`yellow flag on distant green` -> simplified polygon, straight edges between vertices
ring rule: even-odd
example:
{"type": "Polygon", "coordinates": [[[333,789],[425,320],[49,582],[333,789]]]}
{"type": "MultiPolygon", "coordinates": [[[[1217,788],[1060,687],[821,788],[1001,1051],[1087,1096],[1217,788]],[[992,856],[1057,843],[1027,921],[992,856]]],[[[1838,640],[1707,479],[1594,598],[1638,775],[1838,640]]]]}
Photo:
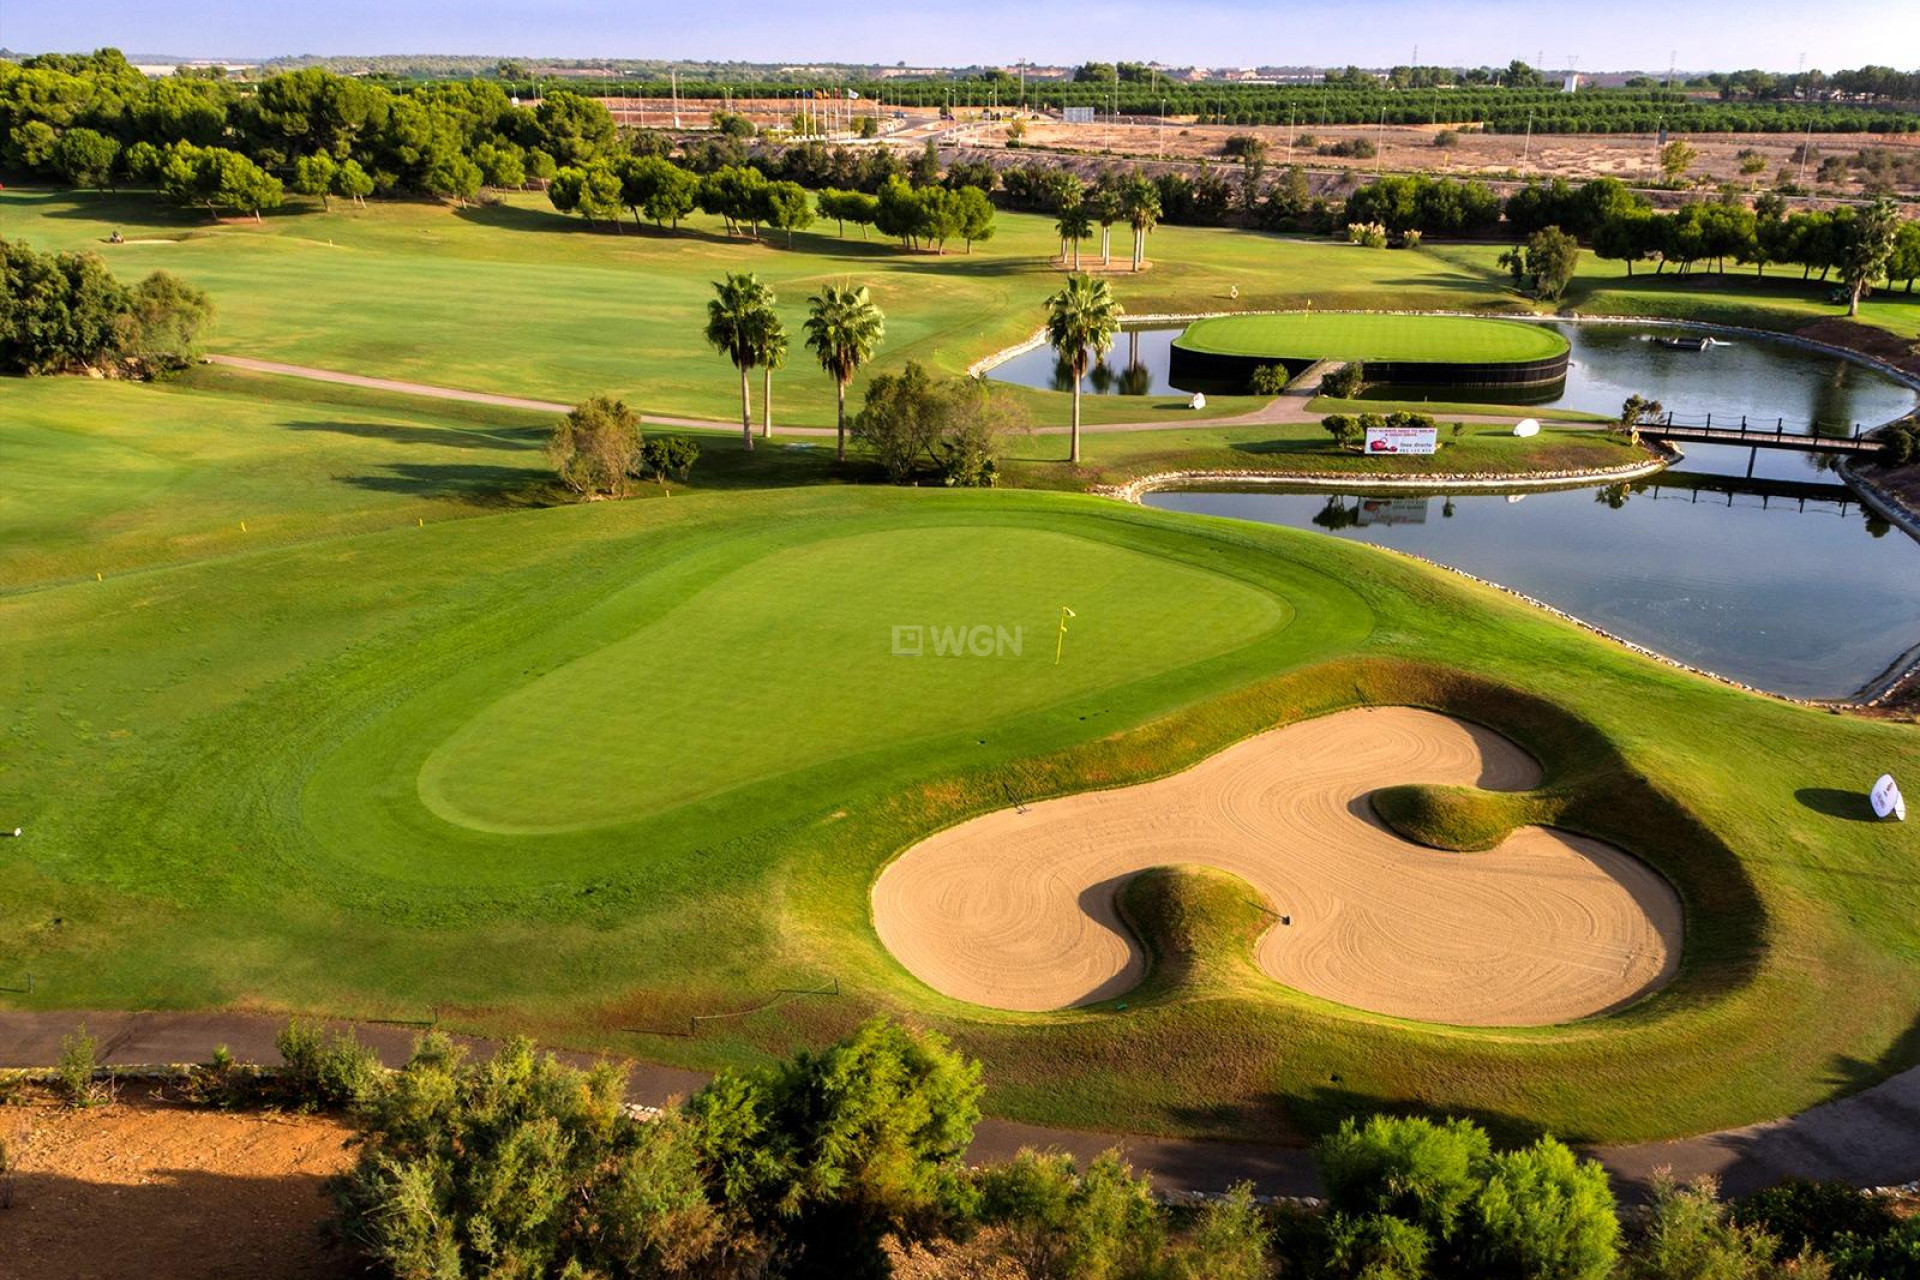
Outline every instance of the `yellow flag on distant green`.
{"type": "Polygon", "coordinates": [[[1056,666],[1061,660],[1063,651],[1067,620],[1078,616],[1070,607],[1063,605],[1059,625],[1056,647],[1056,666]]]}

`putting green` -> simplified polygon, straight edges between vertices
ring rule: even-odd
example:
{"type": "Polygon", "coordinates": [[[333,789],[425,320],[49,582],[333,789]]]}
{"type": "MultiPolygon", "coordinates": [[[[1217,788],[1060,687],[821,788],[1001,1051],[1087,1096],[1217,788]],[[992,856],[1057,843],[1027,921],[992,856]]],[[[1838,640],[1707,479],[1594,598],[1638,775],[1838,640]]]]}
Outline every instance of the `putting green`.
{"type": "Polygon", "coordinates": [[[1520,363],[1555,358],[1571,349],[1566,338],[1546,326],[1506,320],[1443,316],[1299,313],[1215,317],[1194,322],[1176,341],[1176,346],[1201,354],[1261,358],[1298,362],[1322,359],[1424,363],[1520,363]]]}
{"type": "Polygon", "coordinates": [[[1003,527],[921,527],[828,539],[768,555],[714,582],[660,619],[524,683],[480,709],[430,753],[419,775],[419,796],[434,814],[463,826],[500,833],[558,832],[634,820],[725,789],[890,743],[992,723],[1015,713],[1233,649],[1288,621],[1292,611],[1282,600],[1224,576],[1073,535],[1003,527]],[[1067,659],[1054,663],[1061,606],[1074,608],[1067,659]]]}

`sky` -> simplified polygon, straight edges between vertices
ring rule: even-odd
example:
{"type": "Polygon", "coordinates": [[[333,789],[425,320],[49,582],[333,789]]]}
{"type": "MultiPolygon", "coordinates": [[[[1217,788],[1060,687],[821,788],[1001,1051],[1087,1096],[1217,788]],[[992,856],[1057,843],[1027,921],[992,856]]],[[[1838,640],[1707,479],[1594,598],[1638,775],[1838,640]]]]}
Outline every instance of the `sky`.
{"type": "Polygon", "coordinates": [[[794,62],[831,61],[957,65],[1128,59],[1175,65],[1388,65],[1418,61],[1466,66],[1540,60],[1549,69],[1614,70],[1726,70],[1746,67],[1839,69],[1873,63],[1920,67],[1920,1],[1840,0],[1829,7],[1798,0],[1426,0],[1161,0],[1117,0],[1049,5],[1030,0],[828,0],[824,3],[659,3],[647,0],[17,0],[0,5],[0,47],[29,52],[115,46],[130,54],[247,60],[273,56],[420,53],[794,62]]]}

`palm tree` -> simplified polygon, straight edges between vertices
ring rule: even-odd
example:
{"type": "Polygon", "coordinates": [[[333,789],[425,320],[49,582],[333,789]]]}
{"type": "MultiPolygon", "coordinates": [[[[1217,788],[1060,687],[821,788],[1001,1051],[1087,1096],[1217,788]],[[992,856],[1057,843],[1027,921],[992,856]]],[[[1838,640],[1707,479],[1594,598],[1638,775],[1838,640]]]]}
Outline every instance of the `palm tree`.
{"type": "Polygon", "coordinates": [[[1088,200],[1094,219],[1099,223],[1101,236],[1101,257],[1103,267],[1110,266],[1110,243],[1113,224],[1122,217],[1122,209],[1119,194],[1113,187],[1104,183],[1094,188],[1088,200]]]}
{"type": "Polygon", "coordinates": [[[1157,223],[1162,211],[1158,190],[1150,180],[1140,175],[1136,175],[1126,183],[1121,196],[1123,212],[1134,233],[1133,271],[1140,270],[1143,262],[1145,237],[1157,223]]]}
{"type": "Polygon", "coordinates": [[[1048,316],[1045,332],[1050,345],[1072,374],[1072,411],[1069,461],[1077,464],[1080,460],[1081,381],[1093,357],[1103,357],[1112,345],[1123,308],[1113,296],[1107,281],[1076,273],[1069,276],[1063,288],[1047,300],[1048,316]]]}
{"type": "Polygon", "coordinates": [[[809,315],[805,324],[806,344],[817,356],[822,367],[835,380],[837,396],[837,460],[844,462],[846,430],[846,391],[858,368],[872,358],[884,336],[884,315],[872,301],[866,286],[827,285],[820,294],[809,298],[809,315]]]}
{"type": "Polygon", "coordinates": [[[763,373],[763,438],[771,438],[771,376],[774,371],[783,367],[787,353],[787,337],[784,326],[770,306],[763,314],[759,339],[759,363],[763,373]]]}
{"type": "Polygon", "coordinates": [[[759,362],[767,316],[771,311],[773,294],[753,273],[732,273],[713,285],[716,295],[709,303],[705,338],[712,346],[730,359],[740,374],[743,445],[749,452],[752,448],[749,371],[759,362]]]}
{"type": "Polygon", "coordinates": [[[1072,270],[1078,272],[1079,266],[1079,243],[1092,233],[1093,219],[1085,203],[1077,203],[1062,208],[1057,219],[1056,227],[1063,241],[1063,260],[1066,256],[1066,244],[1070,241],[1072,245],[1072,270]]]}

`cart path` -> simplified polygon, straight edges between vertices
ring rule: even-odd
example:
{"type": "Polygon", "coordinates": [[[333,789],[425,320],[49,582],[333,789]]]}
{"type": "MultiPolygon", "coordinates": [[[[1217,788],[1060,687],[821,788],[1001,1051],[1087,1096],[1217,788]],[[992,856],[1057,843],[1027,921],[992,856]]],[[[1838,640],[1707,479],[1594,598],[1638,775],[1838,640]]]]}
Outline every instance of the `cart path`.
{"type": "MultiPolygon", "coordinates": [[[[379,391],[545,413],[565,414],[575,407],[570,404],[370,376],[239,356],[215,354],[204,357],[208,363],[256,373],[290,377],[379,391]]],[[[1307,409],[1308,398],[1283,394],[1260,408],[1244,414],[1214,418],[1196,418],[1082,425],[1082,434],[1094,434],[1220,427],[1318,424],[1325,415],[1307,409]]],[[[739,422],[670,415],[641,414],[642,424],[727,432],[739,431],[739,422]]],[[[1513,414],[1446,414],[1441,420],[1479,425],[1508,425],[1513,419],[1513,414]]],[[[774,437],[834,438],[836,428],[783,426],[776,423],[774,437]]],[[[1065,435],[1071,430],[1069,426],[1051,425],[1034,428],[1037,435],[1065,435]]],[[[1554,421],[1553,426],[1597,429],[1598,424],[1554,421]]],[[[761,429],[756,421],[755,434],[758,438],[761,429]]]]}
{"type": "MultiPolygon", "coordinates": [[[[1790,1176],[1842,1180],[1861,1186],[1893,1185],[1920,1178],[1920,1068],[1913,1068],[1861,1092],[1785,1119],[1677,1141],[1597,1148],[1590,1152],[1608,1167],[1623,1198],[1641,1200],[1656,1171],[1667,1167],[1682,1179],[1706,1173],[1720,1177],[1727,1195],[1742,1195],[1790,1176]]],[[[113,1066],[205,1061],[223,1043],[241,1061],[277,1062],[274,1037],[286,1020],[281,1016],[233,1011],[29,1011],[0,1009],[0,1069],[49,1066],[58,1059],[61,1039],[82,1024],[100,1043],[102,1061],[113,1066]]],[[[1265,1195],[1318,1195],[1312,1154],[1302,1148],[1225,1141],[1177,1139],[1053,1128],[988,1118],[980,1123],[969,1156],[976,1162],[1004,1160],[1023,1146],[1059,1149],[1084,1159],[1115,1146],[1164,1190],[1220,1191],[1244,1179],[1265,1195]]],[[[629,1097],[652,1106],[686,1095],[709,1079],[703,1072],[630,1061],[629,1097]]],[[[404,1061],[419,1027],[389,1023],[336,1023],[350,1027],[390,1065],[404,1061]]],[[[495,1041],[456,1036],[482,1055],[492,1051],[495,1041]]],[[[577,1064],[594,1060],[590,1054],[561,1053],[556,1056],[577,1064]]]]}

